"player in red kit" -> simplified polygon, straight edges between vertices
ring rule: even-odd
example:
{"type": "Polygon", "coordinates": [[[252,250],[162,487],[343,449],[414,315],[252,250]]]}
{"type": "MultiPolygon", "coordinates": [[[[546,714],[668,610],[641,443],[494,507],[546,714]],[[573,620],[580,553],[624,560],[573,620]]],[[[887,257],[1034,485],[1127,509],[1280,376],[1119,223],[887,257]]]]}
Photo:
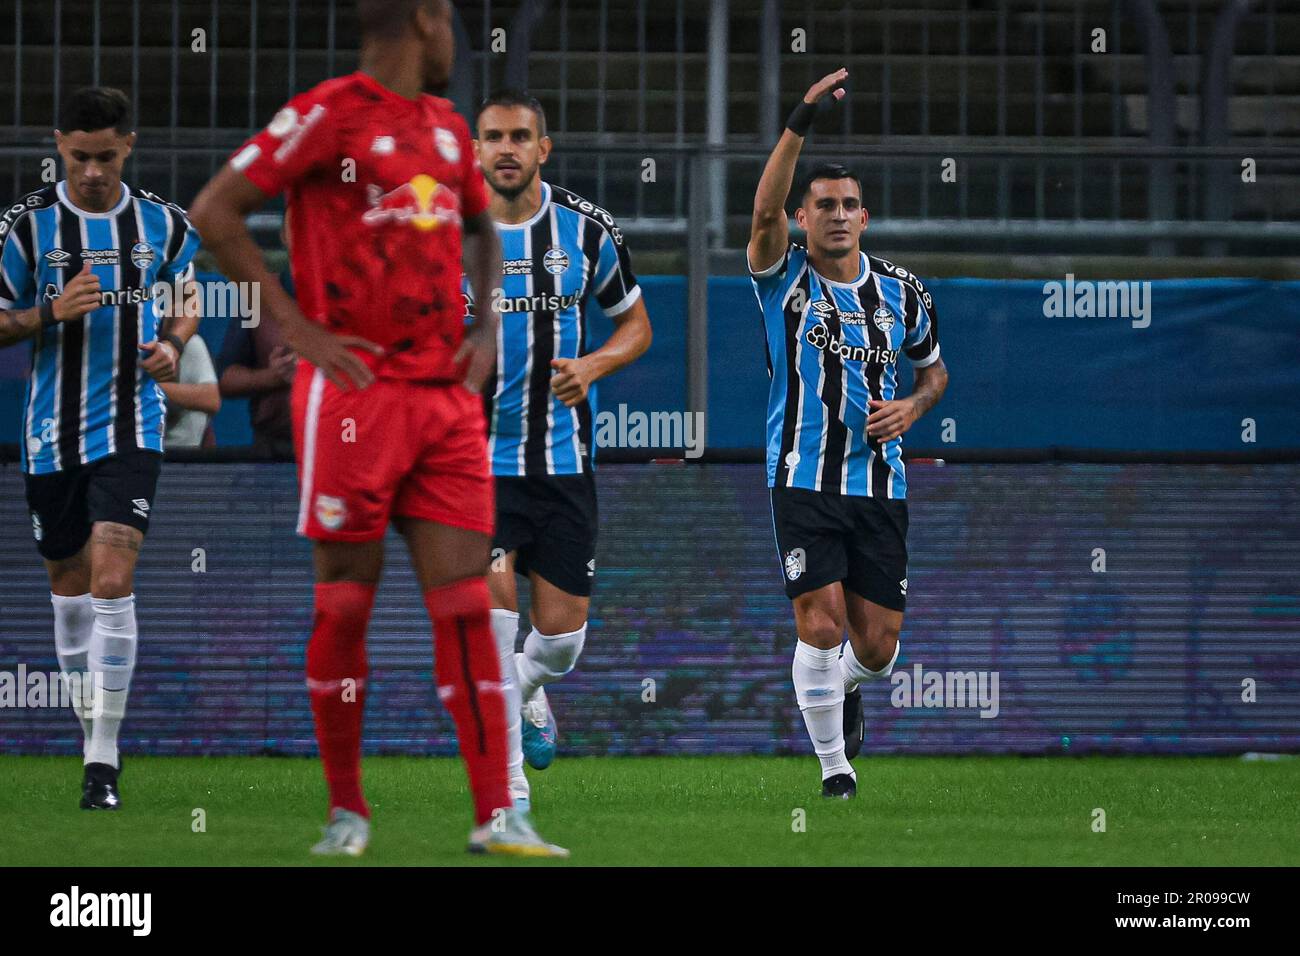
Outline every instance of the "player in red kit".
{"type": "Polygon", "coordinates": [[[258,284],[262,310],[301,359],[292,397],[300,487],[299,532],[313,540],[316,576],[314,625],[307,651],[307,681],[330,801],[329,823],[314,853],[359,855],[368,843],[370,810],[361,791],[360,755],[366,672],[365,634],[382,565],[384,536],[390,518],[404,537],[433,624],[438,692],[454,718],[474,800],[475,820],[469,850],[535,856],[568,855],[537,837],[526,814],[512,808],[506,780],[506,720],[486,582],[494,504],[479,391],[494,361],[497,314],[488,308],[466,329],[459,281],[462,265],[483,303],[500,284],[500,250],[466,124],[447,101],[421,91],[445,88],[454,54],[449,0],[358,0],[362,40],[359,72],[321,84],[291,100],[201,192],[190,213],[206,244],[230,279],[258,284]],[[297,304],[268,271],[243,219],[279,192],[286,192],[291,218],[291,257],[297,304]]]}

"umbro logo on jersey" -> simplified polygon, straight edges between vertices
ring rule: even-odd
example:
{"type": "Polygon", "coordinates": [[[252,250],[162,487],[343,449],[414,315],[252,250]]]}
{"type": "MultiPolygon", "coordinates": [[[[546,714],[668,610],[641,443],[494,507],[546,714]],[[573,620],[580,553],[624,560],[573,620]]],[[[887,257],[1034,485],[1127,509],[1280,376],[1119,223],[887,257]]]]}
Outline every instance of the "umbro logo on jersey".
{"type": "Polygon", "coordinates": [[[811,303],[810,309],[820,320],[824,321],[835,312],[833,305],[829,302],[825,300],[818,300],[811,303]]]}
{"type": "Polygon", "coordinates": [[[133,508],[133,513],[147,520],[149,516],[150,505],[147,499],[138,498],[132,500],[133,508]]]}
{"type": "Polygon", "coordinates": [[[53,269],[66,268],[71,259],[71,254],[60,248],[54,248],[45,254],[46,264],[53,269]]]}
{"type": "Polygon", "coordinates": [[[903,596],[907,596],[908,580],[905,578],[899,582],[900,589],[903,596]]]}
{"type": "Polygon", "coordinates": [[[371,153],[378,155],[390,155],[395,152],[396,146],[394,138],[388,135],[380,135],[375,137],[371,145],[371,153]]]}

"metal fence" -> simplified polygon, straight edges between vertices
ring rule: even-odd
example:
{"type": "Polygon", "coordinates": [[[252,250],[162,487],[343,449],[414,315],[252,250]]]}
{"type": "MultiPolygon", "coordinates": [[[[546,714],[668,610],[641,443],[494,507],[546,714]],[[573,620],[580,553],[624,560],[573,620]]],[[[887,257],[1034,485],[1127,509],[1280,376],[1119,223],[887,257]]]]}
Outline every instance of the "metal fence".
{"type": "MultiPolygon", "coordinates": [[[[527,85],[546,103],[558,150],[548,174],[614,211],[629,232],[670,247],[689,231],[691,215],[705,216],[710,247],[743,244],[753,184],[786,110],[814,78],[844,63],[852,69],[851,97],[811,143],[863,173],[876,233],[902,249],[948,250],[958,243],[998,252],[1075,251],[1208,255],[1295,254],[1300,244],[1300,12],[1278,3],[1241,0],[922,0],[901,6],[801,0],[730,3],[726,0],[487,0],[457,5],[458,62],[449,95],[467,112],[491,86],[527,85]],[[709,190],[692,198],[691,170],[702,155],[709,190]],[[1242,182],[1246,159],[1256,167],[1256,182],[1242,182]],[[957,174],[951,183],[942,176],[945,159],[957,174]]],[[[60,101],[76,85],[109,82],[131,91],[142,139],[127,175],[185,204],[233,148],[292,94],[356,66],[357,27],[351,0],[172,0],[5,0],[0,5],[0,47],[12,69],[1,68],[0,124],[10,145],[0,147],[0,179],[14,196],[39,186],[60,101]]],[[[266,216],[257,225],[272,232],[277,217],[266,216]]]]}

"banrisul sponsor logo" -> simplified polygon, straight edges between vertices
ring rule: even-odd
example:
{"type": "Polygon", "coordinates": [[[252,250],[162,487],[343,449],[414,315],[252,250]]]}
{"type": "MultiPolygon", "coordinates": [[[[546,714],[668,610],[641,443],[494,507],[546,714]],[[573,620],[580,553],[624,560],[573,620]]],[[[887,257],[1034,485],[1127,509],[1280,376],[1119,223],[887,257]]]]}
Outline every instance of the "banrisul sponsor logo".
{"type": "Polygon", "coordinates": [[[576,292],[565,295],[551,293],[512,297],[506,295],[499,289],[494,292],[494,300],[499,314],[543,311],[560,312],[574,307],[581,301],[582,293],[576,292]]]}
{"type": "Polygon", "coordinates": [[[890,679],[892,687],[890,701],[895,708],[978,709],[980,718],[995,718],[1000,711],[999,690],[999,673],[995,671],[959,671],[927,670],[918,661],[910,670],[900,669],[893,672],[890,679]]]}
{"type": "Polygon", "coordinates": [[[1076,280],[1074,274],[1067,274],[1064,282],[1051,281],[1043,284],[1043,316],[1050,318],[1110,318],[1129,319],[1133,328],[1147,328],[1151,321],[1151,281],[1106,281],[1076,280]]]}
{"type": "Polygon", "coordinates": [[[57,928],[129,928],[134,936],[149,936],[151,929],[152,897],[150,893],[83,892],[79,886],[73,885],[67,893],[56,893],[51,898],[50,925],[57,928]]]}

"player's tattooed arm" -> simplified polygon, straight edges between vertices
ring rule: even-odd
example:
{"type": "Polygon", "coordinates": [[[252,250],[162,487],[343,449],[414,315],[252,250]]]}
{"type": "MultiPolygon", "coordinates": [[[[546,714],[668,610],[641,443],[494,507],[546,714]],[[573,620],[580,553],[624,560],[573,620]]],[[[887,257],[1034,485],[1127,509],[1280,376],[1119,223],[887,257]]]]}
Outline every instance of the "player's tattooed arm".
{"type": "Polygon", "coordinates": [[[868,417],[868,435],[884,443],[902,435],[940,400],[948,384],[948,375],[944,361],[940,358],[930,365],[914,370],[915,379],[912,393],[905,398],[886,401],[871,399],[868,404],[872,410],[868,417]]]}
{"type": "Polygon", "coordinates": [[[18,343],[34,335],[41,327],[41,319],[38,307],[28,309],[0,311],[0,348],[18,343]]]}
{"type": "Polygon", "coordinates": [[[832,98],[829,104],[842,99],[845,93],[840,87],[847,77],[847,70],[841,69],[822,78],[810,88],[791,116],[763,171],[756,192],[747,254],[750,271],[761,272],[771,267],[785,255],[789,240],[789,229],[785,206],[790,192],[799,155],[809,126],[821,100],[829,93],[832,98]]]}
{"type": "Polygon", "coordinates": [[[67,282],[60,296],[29,309],[0,311],[0,347],[7,346],[24,340],[32,336],[48,323],[78,320],[101,306],[101,291],[99,281],[87,260],[80,272],[67,282]]]}

